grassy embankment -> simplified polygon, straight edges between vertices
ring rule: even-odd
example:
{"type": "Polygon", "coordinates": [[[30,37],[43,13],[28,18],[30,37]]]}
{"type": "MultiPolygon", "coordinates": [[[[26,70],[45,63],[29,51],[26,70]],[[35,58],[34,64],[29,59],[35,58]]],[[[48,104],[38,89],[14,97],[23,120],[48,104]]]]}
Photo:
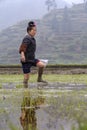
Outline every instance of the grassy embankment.
{"type": "MultiPolygon", "coordinates": [[[[45,74],[43,75],[43,79],[49,82],[55,82],[70,83],[74,83],[87,84],[87,74],[69,74],[71,75],[67,74],[63,75],[65,74],[58,74],[54,73],[56,74],[52,74],[48,73],[50,74],[45,74]]],[[[2,74],[4,75],[0,74],[0,86],[2,86],[2,83],[8,83],[19,82],[19,83],[23,81],[23,74],[2,74]]],[[[66,68],[66,72],[68,69],[69,68],[87,68],[87,65],[50,65],[46,67],[50,68],[51,67],[52,69],[52,66],[55,71],[60,68],[62,70],[61,68],[66,68]]],[[[29,83],[30,81],[30,83],[38,81],[37,80],[37,74],[31,74],[30,77],[29,83]]],[[[21,67],[19,66],[14,66],[16,65],[12,66],[2,66],[4,65],[0,66],[1,67],[6,67],[4,68],[9,67],[14,67],[12,68],[17,67],[21,67]]]]}
{"type": "MultiPolygon", "coordinates": [[[[44,79],[49,82],[55,82],[70,83],[74,83],[87,84],[87,75],[86,74],[82,74],[78,75],[80,74],[74,75],[67,75],[53,74],[46,74],[48,75],[43,75],[43,79],[44,79]]],[[[7,83],[18,82],[22,82],[23,80],[23,75],[22,74],[20,75],[16,75],[10,74],[12,75],[5,74],[7,75],[0,75],[0,84],[7,82],[7,83]]],[[[37,74],[31,74],[29,82],[32,82],[30,83],[35,82],[37,81],[37,74]]]]}

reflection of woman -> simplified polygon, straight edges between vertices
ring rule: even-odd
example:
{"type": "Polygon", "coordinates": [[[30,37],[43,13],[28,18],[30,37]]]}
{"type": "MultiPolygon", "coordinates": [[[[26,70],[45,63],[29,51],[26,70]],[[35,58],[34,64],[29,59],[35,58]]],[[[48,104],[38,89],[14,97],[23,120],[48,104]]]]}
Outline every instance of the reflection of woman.
{"type": "Polygon", "coordinates": [[[21,60],[24,76],[24,87],[28,87],[28,80],[30,75],[29,75],[31,67],[34,66],[35,66],[39,67],[38,76],[38,77],[37,81],[40,82],[46,82],[42,80],[42,76],[44,67],[45,67],[45,63],[35,58],[36,45],[36,41],[34,37],[36,33],[37,29],[36,31],[36,26],[34,22],[32,21],[31,20],[28,24],[27,30],[27,34],[23,39],[22,43],[19,49],[19,53],[21,54],[21,60]]]}
{"type": "Polygon", "coordinates": [[[27,96],[25,95],[23,99],[23,101],[21,107],[21,113],[20,122],[23,128],[23,130],[37,130],[37,122],[36,115],[35,112],[36,114],[36,109],[40,108],[37,106],[43,103],[44,103],[44,98],[39,97],[35,98],[31,97],[30,93],[29,92],[27,96]]]}

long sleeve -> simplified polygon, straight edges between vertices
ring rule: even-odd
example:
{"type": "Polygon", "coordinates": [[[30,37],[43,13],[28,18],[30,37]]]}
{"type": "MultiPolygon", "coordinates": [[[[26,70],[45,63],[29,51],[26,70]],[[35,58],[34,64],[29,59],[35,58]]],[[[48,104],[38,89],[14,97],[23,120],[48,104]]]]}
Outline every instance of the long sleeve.
{"type": "Polygon", "coordinates": [[[27,46],[30,42],[29,38],[25,37],[24,38],[21,45],[20,44],[19,53],[21,53],[23,51],[25,54],[27,47],[27,46]]]}
{"type": "Polygon", "coordinates": [[[27,44],[24,44],[22,43],[19,49],[19,53],[24,52],[25,53],[26,52],[27,44]]]}

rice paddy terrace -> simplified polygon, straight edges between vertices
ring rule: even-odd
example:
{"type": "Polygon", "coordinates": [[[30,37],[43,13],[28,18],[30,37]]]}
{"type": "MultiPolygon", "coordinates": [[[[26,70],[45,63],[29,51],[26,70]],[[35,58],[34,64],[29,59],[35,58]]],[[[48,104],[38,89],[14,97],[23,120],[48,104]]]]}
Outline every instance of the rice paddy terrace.
{"type": "Polygon", "coordinates": [[[29,83],[28,88],[23,88],[22,82],[14,82],[10,83],[2,83],[2,87],[0,90],[0,129],[3,130],[86,130],[87,128],[87,85],[70,83],[71,84],[66,83],[62,83],[56,82],[55,83],[49,82],[47,84],[41,83],[29,83]],[[16,86],[20,85],[21,87],[19,88],[16,86]]]}

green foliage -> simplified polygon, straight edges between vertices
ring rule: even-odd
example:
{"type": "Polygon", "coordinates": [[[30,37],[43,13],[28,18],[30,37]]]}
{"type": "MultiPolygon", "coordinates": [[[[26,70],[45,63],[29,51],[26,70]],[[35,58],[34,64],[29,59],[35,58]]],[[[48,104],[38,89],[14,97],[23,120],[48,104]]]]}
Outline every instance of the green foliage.
{"type": "MultiPolygon", "coordinates": [[[[72,130],[87,130],[87,89],[86,89],[72,90],[62,89],[64,90],[50,88],[48,89],[43,89],[39,90],[35,88],[36,89],[29,88],[31,89],[11,89],[13,90],[6,89],[2,89],[4,90],[0,91],[0,94],[2,98],[0,98],[1,106],[3,106],[1,110],[0,108],[0,113],[1,115],[5,115],[4,118],[5,119],[7,119],[6,125],[8,125],[10,130],[18,130],[18,124],[14,125],[15,121],[15,117],[14,119],[14,124],[12,119],[11,121],[9,114],[15,114],[15,112],[18,120],[19,118],[19,109],[21,109],[21,114],[22,112],[21,116],[26,118],[23,113],[25,112],[27,113],[28,121],[30,120],[31,122],[28,127],[31,128],[28,130],[32,129],[32,125],[36,119],[35,110],[41,107],[42,107],[41,110],[42,114],[41,114],[40,112],[41,119],[43,119],[46,118],[41,118],[43,117],[42,113],[43,114],[46,114],[46,117],[47,118],[49,122],[48,124],[51,126],[58,123],[57,121],[59,121],[61,125],[61,129],[64,130],[64,128],[63,124],[64,124],[66,128],[67,124],[67,122],[70,121],[69,123],[71,124],[72,130]],[[9,105],[10,102],[10,106],[9,109],[2,110],[4,107],[9,105]],[[61,123],[63,120],[64,118],[66,122],[66,125],[65,122],[61,123]],[[6,96],[5,97],[4,101],[2,95],[6,96]],[[47,105],[47,107],[43,107],[47,105]],[[43,111],[45,112],[47,113],[43,113],[43,111]],[[27,109],[30,108],[32,109],[27,109]],[[3,100],[3,102],[1,101],[3,100]],[[18,115],[17,113],[18,111],[18,115]],[[74,124],[73,122],[74,120],[74,124]],[[20,107],[21,105],[21,108],[20,107]],[[58,120],[59,119],[61,120],[58,120]],[[50,125],[51,124],[53,125],[50,125]]],[[[61,78],[67,82],[67,80],[71,81],[71,79],[76,81],[77,80],[82,80],[86,81],[87,79],[87,75],[80,75],[82,77],[79,77],[79,75],[77,75],[46,75],[49,80],[54,77],[57,76],[58,80],[60,81],[61,78]],[[59,76],[60,76],[60,80],[59,77],[59,76]],[[83,80],[82,78],[83,76],[83,80]]],[[[19,75],[14,75],[14,76],[16,80],[12,81],[12,82],[16,83],[14,82],[21,80],[23,76],[19,75]]],[[[2,78],[7,78],[7,75],[0,75],[3,76],[2,78]]],[[[43,125],[43,121],[45,120],[42,120],[41,122],[43,125]]],[[[13,77],[13,75],[10,76],[9,78],[13,77]]],[[[37,124],[38,126],[40,125],[38,124],[37,124]]],[[[35,76],[37,75],[32,75],[35,76]]],[[[14,117],[16,116],[12,116],[14,117]]],[[[3,118],[1,119],[3,120],[3,118]]],[[[1,79],[1,76],[0,78],[1,79]]]]}
{"type": "MultiPolygon", "coordinates": [[[[47,109],[46,108],[46,112],[54,118],[59,119],[63,119],[67,120],[67,123],[70,119],[72,123],[72,130],[86,130],[87,128],[87,113],[86,111],[87,103],[83,93],[80,91],[76,91],[78,92],[74,91],[68,92],[68,91],[66,92],[64,91],[59,93],[58,91],[58,97],[54,98],[56,97],[53,96],[54,94],[54,92],[52,96],[51,95],[48,101],[48,103],[49,103],[51,107],[47,109]],[[74,121],[76,122],[73,122],[74,121]]],[[[85,94],[87,92],[86,90],[85,94]]]]}
{"type": "Polygon", "coordinates": [[[2,84],[0,84],[0,90],[2,88],[2,84]]]}
{"type": "Polygon", "coordinates": [[[83,121],[85,122],[79,122],[78,124],[78,128],[76,128],[73,126],[72,130],[87,130],[87,122],[83,121]]]}
{"type": "Polygon", "coordinates": [[[10,130],[19,130],[11,123],[9,124],[10,130]]]}

